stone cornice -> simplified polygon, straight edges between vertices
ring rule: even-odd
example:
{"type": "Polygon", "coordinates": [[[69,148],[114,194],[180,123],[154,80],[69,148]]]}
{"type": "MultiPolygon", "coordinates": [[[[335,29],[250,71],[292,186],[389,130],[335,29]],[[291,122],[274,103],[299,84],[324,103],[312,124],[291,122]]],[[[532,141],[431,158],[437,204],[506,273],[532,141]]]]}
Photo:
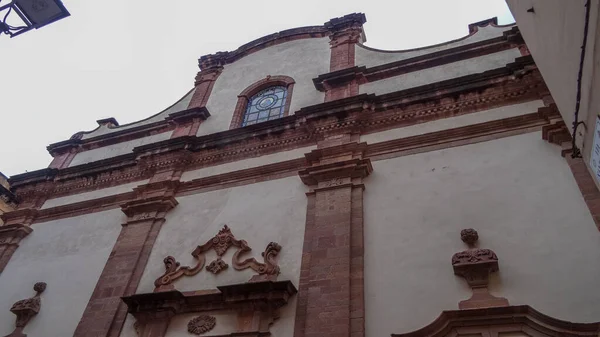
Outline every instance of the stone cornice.
{"type": "Polygon", "coordinates": [[[182,292],[176,290],[133,295],[121,298],[128,307],[128,312],[137,317],[162,311],[172,311],[177,314],[192,312],[198,312],[222,310],[229,310],[260,309],[264,310],[277,309],[287,304],[289,300],[297,291],[291,281],[263,281],[221,286],[216,289],[209,290],[182,292]]]}
{"type": "Polygon", "coordinates": [[[450,332],[469,327],[469,334],[479,335],[481,332],[488,331],[491,327],[507,333],[516,332],[529,334],[527,329],[534,331],[534,335],[555,336],[597,336],[600,331],[600,322],[590,323],[576,323],[560,320],[543,314],[526,305],[511,306],[465,310],[444,311],[437,319],[430,324],[414,332],[398,334],[392,334],[392,337],[436,337],[447,336],[450,332]]]}
{"type": "Polygon", "coordinates": [[[355,80],[361,83],[373,82],[387,78],[421,70],[466,59],[489,54],[509,49],[516,48],[516,44],[519,40],[520,33],[517,27],[513,28],[504,32],[503,36],[436,52],[429,53],[422,55],[373,67],[357,66],[319,75],[313,82],[317,90],[322,91],[341,86],[355,80]]]}
{"type": "Polygon", "coordinates": [[[184,136],[135,148],[132,153],[104,160],[62,169],[45,169],[14,176],[9,180],[18,197],[26,197],[30,194],[39,194],[42,187],[46,193],[56,196],[105,187],[148,178],[157,170],[177,165],[189,170],[314,144],[324,135],[348,132],[368,133],[476,111],[497,106],[537,99],[539,92],[545,90],[542,78],[537,70],[525,59],[505,67],[482,73],[383,95],[360,95],[303,108],[293,115],[243,128],[229,130],[201,137],[184,136]]]}
{"type": "MultiPolygon", "coordinates": [[[[390,156],[397,156],[427,151],[475,142],[505,135],[539,130],[555,117],[555,114],[548,115],[546,108],[540,108],[538,112],[525,115],[435,132],[371,144],[362,149],[364,158],[375,160],[384,159],[390,156]]],[[[230,187],[288,176],[294,176],[299,171],[308,167],[307,158],[299,158],[271,164],[204,177],[184,182],[174,181],[168,183],[177,184],[175,196],[186,195],[199,190],[209,190],[230,187]]],[[[39,210],[25,209],[4,214],[5,219],[35,219],[35,222],[42,222],[64,217],[68,217],[108,209],[118,208],[130,201],[140,199],[147,188],[143,186],[132,191],[101,198],[39,210]]],[[[318,181],[307,180],[310,185],[318,181]]],[[[309,152],[309,162],[312,156],[309,152]]]]}

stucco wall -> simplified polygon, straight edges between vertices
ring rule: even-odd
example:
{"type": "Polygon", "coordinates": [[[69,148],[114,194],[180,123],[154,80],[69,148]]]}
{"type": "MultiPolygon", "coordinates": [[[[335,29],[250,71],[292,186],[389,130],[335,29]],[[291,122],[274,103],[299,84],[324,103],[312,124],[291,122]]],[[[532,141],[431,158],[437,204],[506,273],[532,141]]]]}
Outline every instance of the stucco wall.
{"type": "Polygon", "coordinates": [[[237,96],[245,89],[252,84],[268,76],[283,75],[292,77],[295,81],[290,110],[290,114],[303,107],[324,102],[324,93],[317,91],[311,79],[329,71],[329,63],[330,53],[329,38],[314,38],[293,41],[273,46],[251,54],[231,64],[225,66],[224,70],[217,80],[207,103],[207,107],[211,114],[210,118],[203,122],[198,131],[198,135],[205,135],[221,131],[228,130],[237,101],[237,96]]]}
{"type": "Polygon", "coordinates": [[[365,255],[366,327],[368,336],[383,336],[415,330],[433,321],[443,310],[456,309],[459,301],[470,297],[470,290],[463,279],[455,276],[450,262],[452,254],[467,248],[460,240],[460,229],[472,227],[479,231],[481,247],[493,249],[499,257],[500,272],[491,277],[492,294],[505,297],[513,304],[527,304],[544,313],[567,321],[588,322],[600,320],[600,294],[596,289],[600,274],[600,237],[571,173],[558,148],[542,140],[539,131],[465,146],[373,162],[374,171],[365,183],[365,255]]]}
{"type": "Polygon", "coordinates": [[[478,31],[474,34],[452,41],[436,45],[413,49],[393,51],[379,50],[359,45],[356,48],[355,57],[356,65],[371,67],[415,57],[457,47],[474,43],[490,39],[501,36],[503,32],[510,29],[510,26],[496,27],[489,25],[485,27],[478,27],[478,31]]]}
{"type": "Polygon", "coordinates": [[[34,295],[33,286],[35,282],[42,281],[47,282],[47,290],[41,295],[42,299],[41,312],[29,322],[24,332],[30,337],[59,337],[72,336],[92,293],[120,231],[123,215],[120,210],[107,211],[32,225],[34,231],[23,240],[6,267],[0,276],[0,284],[3,288],[0,292],[0,307],[2,311],[0,318],[0,336],[8,335],[14,328],[15,316],[8,311],[14,302],[34,295]]]}
{"type": "Polygon", "coordinates": [[[186,110],[195,90],[195,88],[187,93],[180,99],[172,105],[159,113],[151,116],[145,119],[116,127],[109,128],[106,126],[100,126],[94,130],[86,133],[82,137],[82,139],[87,139],[114,132],[128,129],[142,125],[144,125],[156,122],[163,121],[169,114],[181,111],[186,110]]]}
{"type": "Polygon", "coordinates": [[[267,165],[294,159],[303,158],[305,153],[308,153],[314,149],[316,149],[316,146],[310,146],[271,154],[258,157],[241,160],[220,165],[217,165],[190,171],[184,172],[181,177],[180,181],[188,181],[200,178],[237,171],[245,169],[267,165]]]}
{"type": "Polygon", "coordinates": [[[413,72],[377,81],[364,84],[359,87],[359,93],[370,93],[383,94],[437,82],[454,78],[478,73],[502,67],[509,63],[514,62],[515,58],[520,57],[520,53],[518,49],[511,49],[503,51],[439,66],[429,68],[421,71],[413,72]]]}
{"type": "MultiPolygon", "coordinates": [[[[271,240],[277,242],[283,247],[278,259],[281,269],[280,280],[290,280],[298,287],[299,274],[304,236],[306,205],[305,187],[298,177],[286,178],[232,188],[219,190],[177,198],[179,205],[170,212],[156,242],[138,288],[138,293],[152,292],[154,288],[153,282],[164,272],[163,258],[171,254],[183,265],[191,265],[195,262],[190,254],[197,246],[205,243],[216,234],[226,223],[237,238],[246,240],[252,249],[251,256],[262,262],[260,254],[271,240]]],[[[249,280],[253,274],[252,270],[237,271],[233,269],[231,259],[235,249],[231,248],[222,259],[231,266],[217,275],[204,270],[192,277],[184,277],[175,282],[176,289],[184,291],[212,289],[219,285],[243,283],[249,280]]],[[[282,310],[282,317],[271,327],[275,337],[292,336],[295,307],[295,303],[291,303],[282,310]]],[[[216,254],[212,251],[207,254],[207,264],[216,258],[216,254]]],[[[173,327],[174,331],[178,331],[179,327],[173,327]]]]}
{"type": "Polygon", "coordinates": [[[498,120],[522,115],[536,112],[537,109],[544,106],[543,101],[538,100],[528,102],[500,107],[459,116],[432,121],[384,131],[380,132],[363,135],[360,136],[361,141],[370,144],[434,132],[498,120]]]}
{"type": "Polygon", "coordinates": [[[92,191],[55,198],[49,199],[42,205],[41,209],[43,209],[65,205],[84,201],[91,200],[118,194],[125,193],[131,191],[136,187],[140,185],[146,184],[149,180],[147,179],[126,184],[110,187],[92,191]]]}
{"type": "Polygon", "coordinates": [[[69,166],[70,167],[91,162],[126,154],[131,152],[136,147],[157,142],[171,138],[172,131],[162,133],[146,137],[102,147],[78,153],[73,159],[69,166]]]}

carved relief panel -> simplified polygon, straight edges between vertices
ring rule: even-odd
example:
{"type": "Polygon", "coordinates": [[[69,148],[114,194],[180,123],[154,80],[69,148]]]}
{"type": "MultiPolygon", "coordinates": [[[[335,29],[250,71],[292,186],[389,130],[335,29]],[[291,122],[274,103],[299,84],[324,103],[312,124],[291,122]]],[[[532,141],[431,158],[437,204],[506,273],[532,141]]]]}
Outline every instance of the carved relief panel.
{"type": "Polygon", "coordinates": [[[212,238],[208,240],[205,244],[197,246],[191,254],[197,262],[192,266],[181,266],[172,255],[164,258],[165,269],[165,273],[155,280],[155,291],[162,291],[174,289],[173,282],[184,276],[192,276],[198,274],[203,268],[207,271],[216,275],[229,268],[229,264],[223,260],[223,256],[232,247],[236,249],[231,262],[234,270],[244,270],[249,268],[257,273],[250,281],[276,280],[280,272],[276,259],[282,248],[277,242],[270,242],[262,253],[263,262],[259,262],[254,258],[241,259],[241,257],[252,250],[245,240],[238,240],[233,234],[228,226],[224,224],[224,227],[212,238]],[[217,255],[216,259],[212,261],[205,267],[206,253],[213,250],[217,255]]]}

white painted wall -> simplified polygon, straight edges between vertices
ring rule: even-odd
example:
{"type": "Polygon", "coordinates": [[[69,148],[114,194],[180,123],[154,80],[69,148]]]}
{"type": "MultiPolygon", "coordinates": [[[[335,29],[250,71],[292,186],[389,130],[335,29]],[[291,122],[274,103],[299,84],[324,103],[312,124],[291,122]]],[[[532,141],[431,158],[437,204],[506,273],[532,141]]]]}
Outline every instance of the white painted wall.
{"type": "MultiPolygon", "coordinates": [[[[305,186],[296,176],[232,188],[219,190],[177,198],[179,205],[168,213],[166,221],[158,237],[143,275],[137,293],[152,292],[154,288],[153,281],[164,273],[163,258],[168,255],[172,255],[184,265],[191,265],[195,262],[190,254],[197,245],[206,244],[226,223],[237,238],[246,240],[252,249],[252,256],[262,262],[261,254],[271,240],[283,245],[279,257],[279,264],[281,268],[280,280],[291,280],[297,288],[299,276],[305,225],[306,205],[305,186]]],[[[249,280],[253,274],[252,270],[238,271],[233,269],[231,259],[235,249],[231,248],[223,259],[231,266],[216,276],[204,269],[198,274],[191,277],[183,277],[175,282],[176,289],[183,291],[213,289],[220,285],[243,283],[249,280]]],[[[292,336],[295,308],[295,303],[290,303],[282,311],[282,317],[271,327],[275,337],[292,336]]],[[[216,254],[212,250],[207,256],[207,264],[216,258],[216,254]]]]}
{"type": "Polygon", "coordinates": [[[267,165],[294,159],[303,158],[305,153],[308,153],[314,149],[316,149],[316,146],[310,146],[271,154],[237,161],[203,168],[196,170],[188,171],[183,173],[180,180],[183,181],[189,181],[200,178],[237,171],[245,169],[267,165]]]}
{"type": "Polygon", "coordinates": [[[321,74],[329,72],[329,64],[330,54],[329,37],[297,40],[269,47],[251,54],[231,64],[225,66],[224,70],[217,80],[207,103],[207,107],[211,114],[210,118],[203,122],[198,131],[198,135],[205,135],[221,131],[228,130],[237,101],[237,96],[245,89],[252,84],[268,76],[283,75],[292,77],[295,81],[290,110],[291,114],[303,107],[324,102],[324,93],[317,91],[314,86],[312,79],[321,74]]]}
{"type": "Polygon", "coordinates": [[[398,139],[466,126],[514,117],[536,112],[537,109],[544,106],[543,101],[538,100],[523,103],[505,106],[454,117],[441,119],[419,124],[412,125],[364,135],[361,135],[361,142],[365,142],[372,144],[390,140],[398,139]]]}
{"type": "Polygon", "coordinates": [[[100,126],[94,130],[87,132],[83,135],[82,139],[87,139],[114,132],[124,130],[143,125],[150,124],[155,122],[162,121],[170,114],[184,110],[186,110],[195,90],[195,88],[187,93],[179,100],[171,106],[164,110],[159,113],[142,120],[127,124],[122,125],[117,127],[108,128],[107,126],[100,126]]]}
{"type": "Polygon", "coordinates": [[[136,147],[161,141],[171,138],[172,131],[162,133],[146,137],[110,145],[86,151],[82,152],[76,154],[69,166],[70,167],[113,157],[130,153],[136,147]]]}
{"type": "Polygon", "coordinates": [[[49,199],[42,205],[41,209],[45,209],[79,202],[96,199],[109,196],[114,195],[120,194],[132,191],[135,187],[146,184],[150,179],[145,179],[147,180],[138,181],[126,184],[105,188],[77,194],[69,195],[57,198],[49,199]]]}
{"type": "Polygon", "coordinates": [[[542,140],[539,131],[486,142],[373,162],[374,172],[365,182],[365,256],[366,322],[367,336],[387,336],[391,333],[409,332],[429,324],[444,310],[458,309],[458,301],[470,298],[470,291],[464,279],[452,275],[451,255],[467,248],[460,240],[460,229],[472,227],[479,231],[481,247],[493,249],[499,257],[500,272],[491,277],[491,290],[494,295],[506,297],[513,305],[527,304],[548,315],[568,321],[589,322],[600,320],[600,294],[597,290],[597,283],[600,278],[600,236],[565,160],[560,156],[559,148],[542,140]]]}
{"type": "Polygon", "coordinates": [[[485,71],[503,67],[507,64],[513,62],[516,58],[521,56],[518,49],[511,49],[495,53],[463,60],[448,64],[442,65],[381,80],[360,85],[359,90],[360,93],[375,93],[379,95],[446,80],[468,75],[480,73],[485,71]]]}
{"type": "Polygon", "coordinates": [[[40,313],[29,322],[24,331],[29,337],[59,337],[72,336],[94,289],[120,231],[124,216],[119,209],[36,224],[31,227],[35,230],[23,240],[6,267],[0,276],[0,307],[2,311],[0,318],[0,335],[4,336],[13,331],[16,316],[8,311],[14,302],[34,295],[33,286],[35,282],[42,281],[47,282],[47,290],[41,295],[42,303],[40,313]]]}
{"type": "Polygon", "coordinates": [[[357,45],[355,55],[356,65],[371,67],[424,55],[432,53],[478,42],[502,36],[502,33],[510,29],[513,25],[499,26],[488,25],[484,27],[479,27],[477,32],[462,38],[436,45],[423,47],[414,49],[393,51],[384,50],[380,50],[360,45],[357,45]]]}

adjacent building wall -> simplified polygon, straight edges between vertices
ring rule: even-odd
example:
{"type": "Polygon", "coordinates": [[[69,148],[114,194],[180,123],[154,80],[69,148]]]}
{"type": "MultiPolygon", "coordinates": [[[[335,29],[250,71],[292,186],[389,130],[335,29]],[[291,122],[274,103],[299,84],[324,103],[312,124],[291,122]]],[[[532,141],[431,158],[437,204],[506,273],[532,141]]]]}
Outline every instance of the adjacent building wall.
{"type": "Polygon", "coordinates": [[[41,309],[38,315],[34,317],[26,327],[24,332],[30,337],[55,337],[72,336],[92,293],[120,231],[123,215],[120,209],[117,209],[31,225],[34,231],[20,242],[20,246],[13,255],[5,269],[0,275],[0,284],[3,288],[0,292],[0,335],[7,335],[14,330],[16,316],[8,311],[16,301],[34,296],[33,285],[37,282],[47,282],[47,288],[41,296],[41,309]]]}
{"type": "Polygon", "coordinates": [[[506,297],[512,304],[527,304],[550,316],[569,321],[584,322],[597,321],[600,314],[600,295],[596,290],[600,272],[600,237],[571,173],[557,146],[546,143],[536,132],[486,142],[373,162],[374,172],[365,182],[365,258],[366,336],[380,336],[411,331],[429,324],[444,310],[457,309],[459,301],[469,298],[471,293],[464,279],[454,276],[451,261],[452,254],[467,248],[460,240],[460,229],[474,227],[480,234],[479,247],[494,249],[499,259],[500,271],[491,277],[491,290],[494,295],[506,297]]]}

